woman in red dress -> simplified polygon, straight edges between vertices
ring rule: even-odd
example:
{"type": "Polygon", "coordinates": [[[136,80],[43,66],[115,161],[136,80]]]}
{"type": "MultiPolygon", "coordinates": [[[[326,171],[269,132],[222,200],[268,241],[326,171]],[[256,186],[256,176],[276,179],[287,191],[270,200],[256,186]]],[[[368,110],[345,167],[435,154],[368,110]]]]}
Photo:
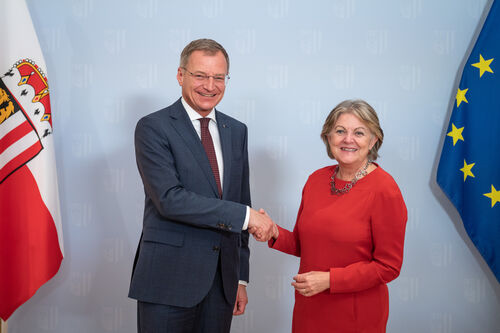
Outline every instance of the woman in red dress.
{"type": "Polygon", "coordinates": [[[383,140],[383,133],[375,110],[362,100],[348,100],[341,103],[331,111],[324,124],[321,136],[326,146],[329,157],[336,160],[339,164],[319,169],[310,175],[303,189],[302,200],[293,233],[276,225],[269,247],[301,258],[298,274],[294,277],[295,299],[292,328],[293,333],[350,332],[385,332],[388,317],[389,303],[387,283],[398,277],[402,265],[405,229],[407,218],[407,210],[400,191],[394,179],[374,161],[383,140]]]}

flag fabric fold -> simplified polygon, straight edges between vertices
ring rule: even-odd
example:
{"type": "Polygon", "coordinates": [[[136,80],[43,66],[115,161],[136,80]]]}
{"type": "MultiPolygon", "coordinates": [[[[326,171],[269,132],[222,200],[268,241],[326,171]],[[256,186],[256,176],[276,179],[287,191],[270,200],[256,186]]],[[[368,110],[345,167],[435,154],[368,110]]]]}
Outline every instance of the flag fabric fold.
{"type": "Polygon", "coordinates": [[[489,13],[463,70],[461,80],[457,91],[449,124],[445,134],[444,143],[437,173],[437,182],[459,212],[466,231],[477,249],[491,269],[500,283],[500,117],[500,2],[496,0],[491,6],[489,13]]]}
{"type": "Polygon", "coordinates": [[[0,318],[7,320],[16,309],[34,295],[38,289],[58,272],[63,256],[63,244],[54,149],[52,134],[52,118],[47,77],[45,72],[46,67],[28,9],[24,0],[1,0],[0,5],[0,199],[0,318]]]}

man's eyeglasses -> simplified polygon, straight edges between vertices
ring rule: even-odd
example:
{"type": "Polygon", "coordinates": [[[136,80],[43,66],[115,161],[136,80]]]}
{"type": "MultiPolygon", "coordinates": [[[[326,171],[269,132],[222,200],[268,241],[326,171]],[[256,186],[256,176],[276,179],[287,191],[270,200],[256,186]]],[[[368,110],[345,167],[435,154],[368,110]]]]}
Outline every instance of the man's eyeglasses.
{"type": "Polygon", "coordinates": [[[213,78],[215,83],[221,85],[223,85],[228,84],[227,83],[230,78],[228,74],[224,75],[220,74],[216,75],[209,75],[202,73],[196,72],[198,73],[193,73],[188,70],[184,67],[180,67],[183,69],[187,72],[193,77],[195,81],[201,82],[205,82],[209,80],[209,78],[213,78]]]}

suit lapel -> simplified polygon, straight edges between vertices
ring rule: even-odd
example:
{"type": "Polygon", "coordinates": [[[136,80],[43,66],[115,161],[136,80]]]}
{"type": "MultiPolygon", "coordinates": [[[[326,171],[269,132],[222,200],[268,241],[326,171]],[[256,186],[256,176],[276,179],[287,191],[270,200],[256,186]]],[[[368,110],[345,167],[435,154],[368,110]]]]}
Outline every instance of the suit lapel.
{"type": "Polygon", "coordinates": [[[216,116],[219,133],[221,144],[223,159],[224,168],[223,183],[223,200],[227,192],[226,189],[229,189],[231,185],[230,186],[231,163],[232,158],[231,139],[231,129],[225,120],[223,116],[216,110],[216,116]]]}
{"type": "Polygon", "coordinates": [[[179,100],[174,104],[174,108],[170,115],[173,120],[172,122],[173,126],[179,135],[185,141],[186,145],[190,150],[203,171],[203,172],[210,183],[215,195],[218,196],[218,191],[214,176],[205,151],[201,143],[201,141],[193,126],[193,125],[179,98],[179,100]]]}

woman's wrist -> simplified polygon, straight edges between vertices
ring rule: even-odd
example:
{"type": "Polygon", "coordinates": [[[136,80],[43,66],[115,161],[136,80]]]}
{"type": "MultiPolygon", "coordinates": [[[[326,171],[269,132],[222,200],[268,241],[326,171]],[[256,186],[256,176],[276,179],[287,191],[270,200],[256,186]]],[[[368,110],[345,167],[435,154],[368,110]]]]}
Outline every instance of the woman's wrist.
{"type": "Polygon", "coordinates": [[[272,239],[273,237],[276,241],[279,236],[279,227],[278,229],[277,224],[274,224],[273,227],[273,234],[272,239]]]}

